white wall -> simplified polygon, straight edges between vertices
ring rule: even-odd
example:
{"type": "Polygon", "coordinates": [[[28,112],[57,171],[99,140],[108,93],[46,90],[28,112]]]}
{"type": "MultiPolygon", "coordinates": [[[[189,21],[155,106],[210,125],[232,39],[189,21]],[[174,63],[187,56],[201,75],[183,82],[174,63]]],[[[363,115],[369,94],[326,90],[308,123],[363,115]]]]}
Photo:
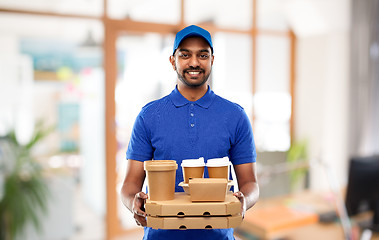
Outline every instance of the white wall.
{"type": "Polygon", "coordinates": [[[309,154],[313,164],[310,171],[310,179],[311,189],[320,189],[325,190],[330,187],[330,179],[326,174],[326,167],[334,174],[340,187],[346,183],[347,172],[348,154],[349,78],[349,13],[350,1],[336,1],[339,3],[319,8],[321,17],[328,27],[314,34],[308,31],[304,34],[299,33],[297,49],[296,94],[295,113],[296,139],[309,139],[309,154]],[[333,23],[333,19],[338,19],[337,23],[333,23]],[[324,163],[325,169],[320,162],[324,163]]]}
{"type": "MultiPolygon", "coordinates": [[[[298,64],[297,77],[296,101],[295,105],[296,113],[295,117],[296,125],[296,139],[308,139],[310,150],[309,154],[311,159],[324,162],[335,172],[340,183],[344,183],[346,180],[348,152],[347,146],[348,142],[347,136],[348,126],[348,102],[349,80],[348,76],[349,64],[349,58],[348,54],[349,46],[348,33],[342,33],[338,34],[330,34],[322,36],[316,36],[298,40],[298,53],[297,60],[298,64]]],[[[318,165],[311,169],[311,187],[324,189],[328,187],[328,179],[325,178],[324,170],[318,165]]]]}

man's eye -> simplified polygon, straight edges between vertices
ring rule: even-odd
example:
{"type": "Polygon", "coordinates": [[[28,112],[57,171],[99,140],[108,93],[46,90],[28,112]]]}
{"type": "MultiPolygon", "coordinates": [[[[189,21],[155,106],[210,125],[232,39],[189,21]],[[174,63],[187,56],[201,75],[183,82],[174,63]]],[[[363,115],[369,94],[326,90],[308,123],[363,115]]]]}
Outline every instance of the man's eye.
{"type": "Polygon", "coordinates": [[[184,58],[188,58],[190,56],[187,54],[181,54],[180,56],[184,58]]]}
{"type": "Polygon", "coordinates": [[[210,56],[206,54],[202,54],[204,55],[200,55],[200,58],[205,59],[206,59],[210,56]]]}

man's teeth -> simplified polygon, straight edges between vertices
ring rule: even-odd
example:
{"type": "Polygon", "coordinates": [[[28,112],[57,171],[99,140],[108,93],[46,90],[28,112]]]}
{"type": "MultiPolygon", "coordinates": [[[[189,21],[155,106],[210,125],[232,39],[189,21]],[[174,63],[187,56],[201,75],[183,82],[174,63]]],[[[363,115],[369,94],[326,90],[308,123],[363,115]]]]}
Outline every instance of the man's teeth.
{"type": "Polygon", "coordinates": [[[197,74],[196,75],[201,73],[199,72],[188,72],[189,74],[193,75],[197,74]]]}

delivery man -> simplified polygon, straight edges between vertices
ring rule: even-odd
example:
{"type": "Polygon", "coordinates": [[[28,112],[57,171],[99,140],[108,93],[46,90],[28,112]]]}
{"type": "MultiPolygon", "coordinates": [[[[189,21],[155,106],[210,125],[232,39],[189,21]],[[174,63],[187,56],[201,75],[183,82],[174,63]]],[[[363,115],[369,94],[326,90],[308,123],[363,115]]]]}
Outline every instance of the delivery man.
{"type": "MultiPolygon", "coordinates": [[[[233,229],[204,229],[172,230],[154,229],[146,227],[146,214],[144,210],[144,203],[148,196],[141,190],[145,179],[144,161],[151,160],[176,160],[179,166],[184,159],[195,159],[201,157],[205,159],[220,158],[228,156],[234,168],[236,174],[239,190],[233,194],[241,201],[241,211],[242,215],[258,201],[259,193],[255,167],[256,157],[256,152],[251,124],[243,108],[215,94],[207,83],[214,60],[212,39],[210,33],[204,29],[192,24],[178,32],[174,41],[173,52],[169,59],[174,71],[177,71],[177,84],[175,89],[168,95],[158,100],[149,103],[143,107],[135,122],[126,155],[128,160],[128,166],[122,189],[122,200],[124,204],[133,214],[137,224],[144,227],[144,239],[213,239],[217,240],[226,239],[234,239],[233,229]]],[[[176,191],[183,191],[177,184],[183,180],[182,169],[178,168],[176,174],[176,191]]]]}

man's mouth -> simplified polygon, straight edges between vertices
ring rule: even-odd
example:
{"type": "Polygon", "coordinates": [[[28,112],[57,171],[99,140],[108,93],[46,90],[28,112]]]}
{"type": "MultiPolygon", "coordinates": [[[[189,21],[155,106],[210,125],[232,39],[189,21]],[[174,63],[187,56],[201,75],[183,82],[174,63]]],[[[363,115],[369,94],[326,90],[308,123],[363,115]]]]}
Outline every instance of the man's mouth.
{"type": "Polygon", "coordinates": [[[197,75],[201,73],[199,72],[198,72],[188,71],[187,73],[191,75],[197,75]]]}
{"type": "Polygon", "coordinates": [[[193,77],[197,77],[198,76],[202,73],[204,73],[204,70],[200,69],[187,69],[189,70],[185,70],[184,72],[193,77]]]}

